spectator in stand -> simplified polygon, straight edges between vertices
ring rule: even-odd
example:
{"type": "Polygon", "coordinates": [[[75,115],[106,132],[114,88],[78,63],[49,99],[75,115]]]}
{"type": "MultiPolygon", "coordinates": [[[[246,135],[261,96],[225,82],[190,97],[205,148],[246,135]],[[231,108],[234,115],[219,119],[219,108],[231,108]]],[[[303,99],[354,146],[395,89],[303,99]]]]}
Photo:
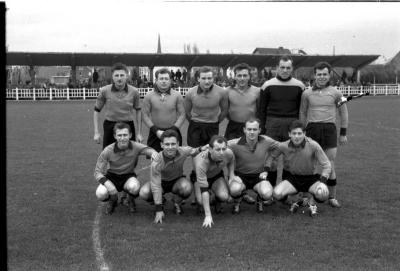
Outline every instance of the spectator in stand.
{"type": "Polygon", "coordinates": [[[180,70],[181,69],[178,69],[175,75],[176,82],[177,81],[181,81],[182,74],[180,70]]]}
{"type": "Polygon", "coordinates": [[[174,81],[175,81],[175,74],[173,70],[171,69],[170,73],[171,75],[171,80],[174,81]]]}

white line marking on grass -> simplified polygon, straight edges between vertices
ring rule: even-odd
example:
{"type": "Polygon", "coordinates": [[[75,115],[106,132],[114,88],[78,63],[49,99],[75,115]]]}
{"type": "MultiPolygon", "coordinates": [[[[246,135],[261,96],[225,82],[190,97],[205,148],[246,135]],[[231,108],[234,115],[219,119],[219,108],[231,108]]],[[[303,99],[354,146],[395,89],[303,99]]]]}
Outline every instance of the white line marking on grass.
{"type": "Polygon", "coordinates": [[[92,240],[93,238],[93,246],[96,257],[96,260],[100,271],[109,271],[110,269],[104,258],[104,252],[101,246],[100,235],[100,227],[99,225],[102,212],[101,211],[101,204],[99,204],[96,213],[95,219],[93,225],[92,240]]]}

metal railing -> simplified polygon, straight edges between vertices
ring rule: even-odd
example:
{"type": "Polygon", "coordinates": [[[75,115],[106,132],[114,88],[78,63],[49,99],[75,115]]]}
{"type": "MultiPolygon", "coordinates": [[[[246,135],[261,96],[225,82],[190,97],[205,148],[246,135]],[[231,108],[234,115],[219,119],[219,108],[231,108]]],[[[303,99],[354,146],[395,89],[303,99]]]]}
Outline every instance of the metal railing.
{"type": "MultiPolygon", "coordinates": [[[[25,88],[15,88],[11,89],[6,89],[6,99],[10,100],[79,100],[94,99],[98,96],[99,90],[95,88],[33,88],[29,89],[25,88]]],[[[346,96],[369,92],[372,96],[379,95],[400,95],[400,84],[393,84],[383,85],[362,86],[352,86],[336,87],[346,96]]],[[[138,88],[141,99],[150,91],[154,88],[138,88]]],[[[179,88],[181,87],[175,89],[185,96],[189,88],[179,88]]]]}

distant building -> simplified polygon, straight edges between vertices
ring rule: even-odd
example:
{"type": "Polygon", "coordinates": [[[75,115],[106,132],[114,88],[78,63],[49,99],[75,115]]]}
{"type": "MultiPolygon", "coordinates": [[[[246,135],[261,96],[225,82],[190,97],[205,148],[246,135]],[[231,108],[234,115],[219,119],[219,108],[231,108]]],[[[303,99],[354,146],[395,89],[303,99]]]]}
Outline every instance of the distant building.
{"type": "Polygon", "coordinates": [[[252,54],[259,54],[276,55],[283,55],[285,54],[290,55],[291,53],[292,52],[288,49],[282,47],[274,48],[261,48],[257,47],[253,52],[252,54]]]}

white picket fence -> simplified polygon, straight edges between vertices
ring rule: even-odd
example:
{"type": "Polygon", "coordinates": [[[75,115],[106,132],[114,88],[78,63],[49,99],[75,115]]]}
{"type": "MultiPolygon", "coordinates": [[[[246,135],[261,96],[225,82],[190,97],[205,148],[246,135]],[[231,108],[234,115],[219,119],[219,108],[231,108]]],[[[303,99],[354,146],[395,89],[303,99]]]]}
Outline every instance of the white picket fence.
{"type": "MultiPolygon", "coordinates": [[[[10,100],[79,100],[94,99],[98,96],[99,90],[96,88],[50,88],[46,89],[42,88],[34,88],[30,89],[20,88],[15,88],[13,89],[6,89],[6,99],[10,100]]],[[[363,86],[352,86],[338,87],[339,90],[346,96],[369,92],[372,95],[400,95],[400,84],[390,84],[386,85],[380,84],[379,85],[363,86]]],[[[143,98],[147,92],[151,91],[154,88],[139,88],[140,97],[143,98]]],[[[189,88],[180,88],[180,87],[175,89],[178,90],[184,97],[189,88]]]]}

